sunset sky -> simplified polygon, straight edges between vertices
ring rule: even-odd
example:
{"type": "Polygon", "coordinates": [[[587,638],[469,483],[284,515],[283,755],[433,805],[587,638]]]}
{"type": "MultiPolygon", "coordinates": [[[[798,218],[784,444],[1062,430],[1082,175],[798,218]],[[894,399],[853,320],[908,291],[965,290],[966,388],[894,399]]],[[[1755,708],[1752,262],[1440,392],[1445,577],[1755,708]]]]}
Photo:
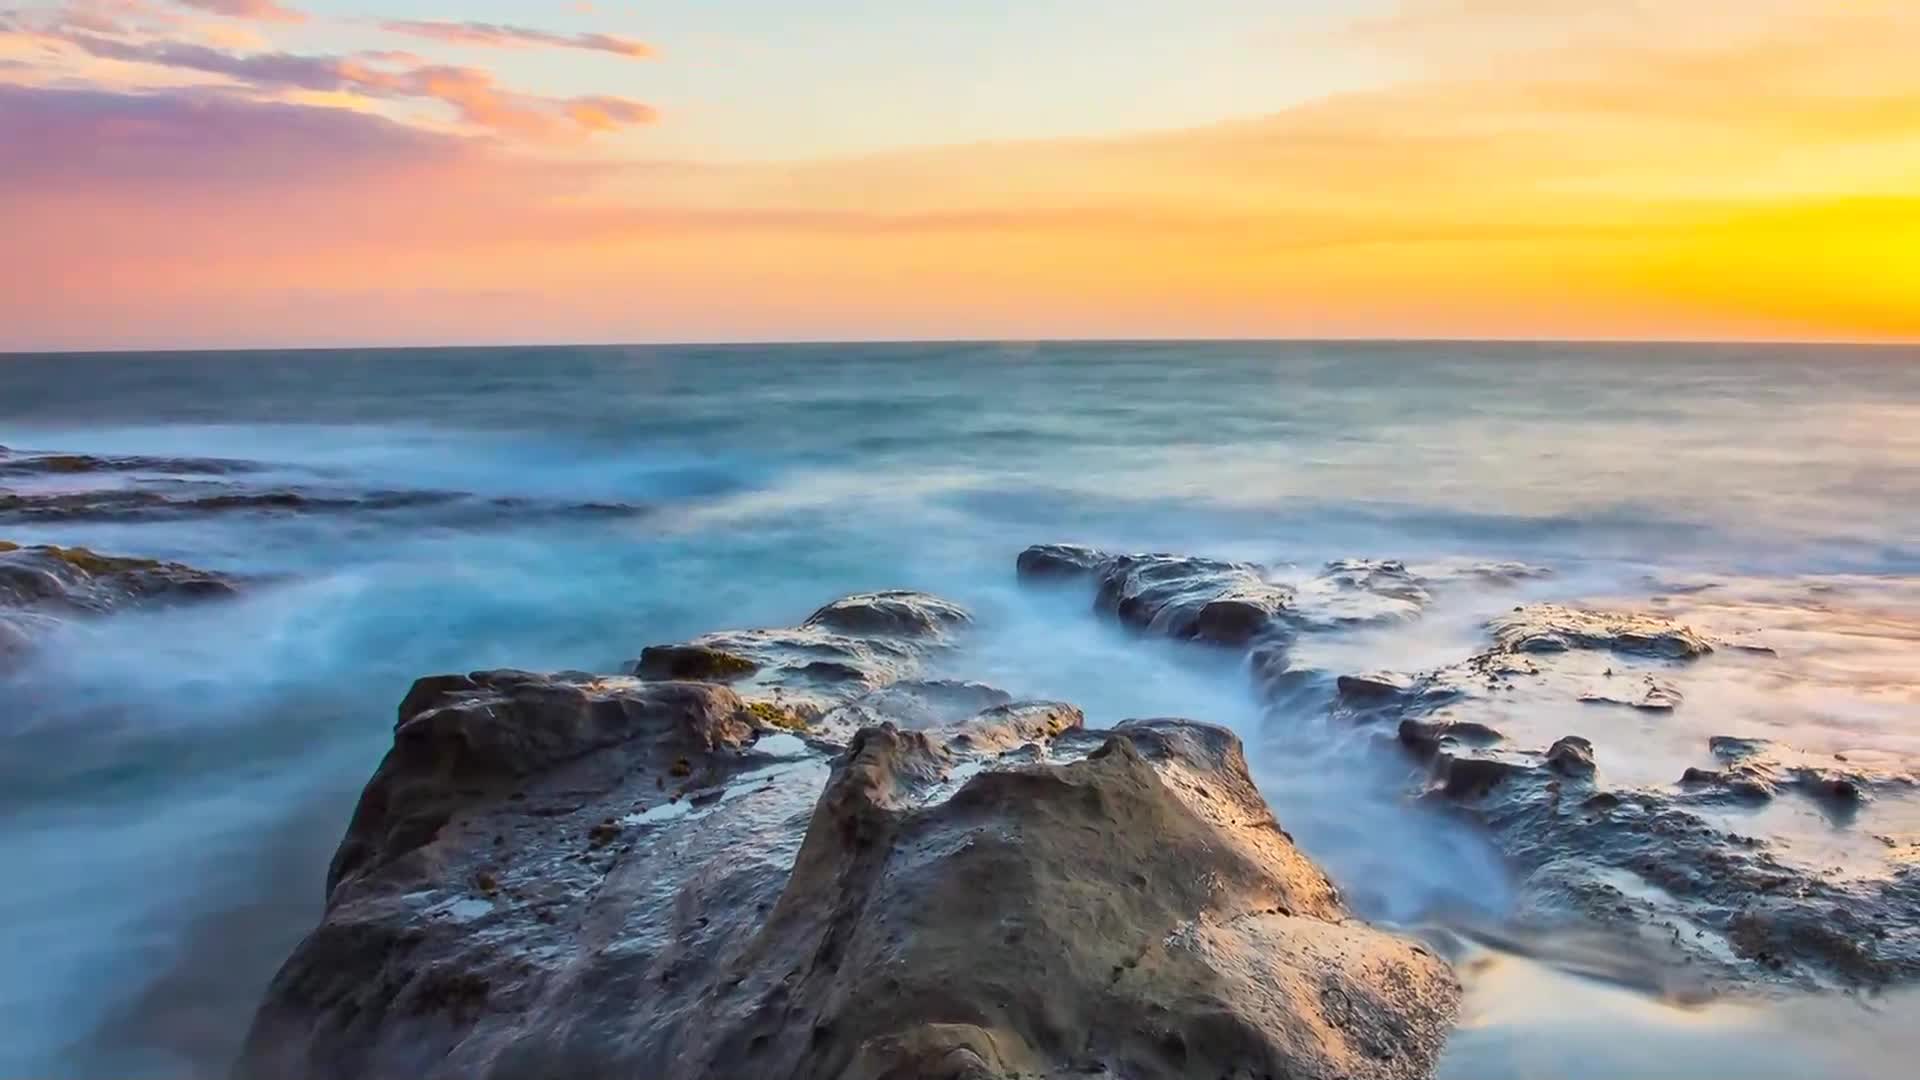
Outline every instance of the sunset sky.
{"type": "Polygon", "coordinates": [[[1120,337],[1504,337],[1920,340],[1920,3],[1915,0],[812,0],[538,3],[348,0],[0,0],[0,349],[715,340],[1120,337]]]}

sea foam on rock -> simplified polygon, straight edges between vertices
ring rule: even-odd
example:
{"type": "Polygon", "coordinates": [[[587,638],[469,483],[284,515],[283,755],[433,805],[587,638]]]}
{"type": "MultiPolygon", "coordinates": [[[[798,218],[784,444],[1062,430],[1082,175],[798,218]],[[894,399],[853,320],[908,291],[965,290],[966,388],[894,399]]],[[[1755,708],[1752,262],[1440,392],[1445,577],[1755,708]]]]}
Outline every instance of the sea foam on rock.
{"type": "MultiPolygon", "coordinates": [[[[1457,581],[1501,587],[1540,573],[1533,567],[1476,564],[1420,574],[1392,561],[1340,560],[1294,588],[1265,631],[1245,644],[1259,691],[1289,713],[1321,707],[1350,724],[1375,727],[1418,762],[1412,792],[1481,826],[1517,876],[1522,918],[1537,922],[1589,921],[1644,941],[1717,981],[1790,983],[1830,987],[1878,987],[1920,977],[1920,846],[1903,827],[1919,794],[1913,764],[1807,754],[1768,740],[1720,737],[1699,740],[1716,762],[1654,784],[1618,782],[1638,724],[1660,724],[1688,709],[1685,687],[1699,668],[1721,661],[1715,638],[1662,611],[1555,603],[1524,604],[1486,623],[1486,647],[1458,662],[1425,671],[1321,672],[1299,666],[1303,636],[1418,613],[1439,585],[1457,581]],[[1834,834],[1872,816],[1882,802],[1896,805],[1843,874],[1820,859],[1826,837],[1809,837],[1792,808],[1760,819],[1753,812],[1781,799],[1811,802],[1834,834]]],[[[1023,581],[1095,581],[1103,596],[1166,597],[1190,612],[1258,567],[1175,555],[1117,556],[1068,545],[1041,545],[1019,557],[1023,581]],[[1150,567],[1150,588],[1131,575],[1150,567]]],[[[1775,652],[1737,644],[1727,664],[1769,663],[1775,652]]],[[[1118,613],[1125,620],[1177,638],[1179,624],[1118,613]]],[[[1777,597],[1765,597],[1757,611],[1788,610],[1777,597]]],[[[1751,633],[1751,614],[1741,613],[1738,632],[1751,633]]],[[[1781,673],[1753,672],[1749,677],[1779,680],[1781,673]]]]}
{"type": "Polygon", "coordinates": [[[916,593],[842,600],[793,629],[710,635],[698,644],[751,662],[728,683],[496,672],[421,680],[402,707],[393,748],[368,785],[330,874],[325,916],[269,986],[234,1074],[241,1078],[821,1077],[884,1078],[1328,1076],[1411,1079],[1427,1075],[1451,1023],[1459,988],[1429,950],[1352,921],[1328,880],[1295,849],[1256,791],[1233,733],[1187,720],[1134,721],[1093,732],[1069,704],[1013,701],[983,684],[919,679],[921,663],[965,623],[964,611],[916,593]],[[832,679],[807,670],[823,658],[845,669],[832,679]]]}

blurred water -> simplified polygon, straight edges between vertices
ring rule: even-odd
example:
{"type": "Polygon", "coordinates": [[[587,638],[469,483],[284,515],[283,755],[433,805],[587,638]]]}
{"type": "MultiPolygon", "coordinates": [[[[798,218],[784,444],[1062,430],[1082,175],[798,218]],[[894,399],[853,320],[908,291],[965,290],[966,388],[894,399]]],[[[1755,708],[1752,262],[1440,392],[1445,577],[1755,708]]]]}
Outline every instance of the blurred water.
{"type": "MultiPolygon", "coordinates": [[[[0,358],[0,443],[17,449],[246,459],[265,469],[213,482],[334,494],[425,491],[517,500],[513,508],[233,512],[105,522],[0,520],[0,539],[85,545],[259,576],[264,582],[233,604],[71,623],[0,691],[0,1075],[175,1075],[214,1067],[276,963],[317,914],[324,863],[358,788],[387,745],[394,703],[418,674],[489,667],[614,669],[645,645],[727,626],[786,625],[837,593],[891,586],[925,588],[972,606],[980,624],[954,673],[1084,705],[1092,722],[1177,713],[1236,726],[1280,818],[1368,915],[1403,920],[1461,907],[1498,917],[1507,901],[1504,871],[1473,835],[1402,805],[1388,763],[1311,711],[1266,713],[1231,659],[1128,636],[1087,616],[1084,597],[1016,589],[1012,559],[1026,544],[1056,539],[1313,565],[1335,557],[1523,559],[1558,572],[1524,593],[1457,593],[1415,627],[1325,644],[1358,667],[1411,667],[1455,658],[1476,639],[1479,618],[1524,596],[1646,595],[1646,579],[1717,573],[1751,580],[1920,574],[1920,351],[1834,348],[1420,344],[1082,344],[432,350],[0,358]],[[155,997],[203,1004],[194,1022],[154,1022],[155,997]],[[586,502],[642,508],[619,517],[568,512],[586,502]]],[[[156,476],[99,480],[171,489],[156,476]]]]}

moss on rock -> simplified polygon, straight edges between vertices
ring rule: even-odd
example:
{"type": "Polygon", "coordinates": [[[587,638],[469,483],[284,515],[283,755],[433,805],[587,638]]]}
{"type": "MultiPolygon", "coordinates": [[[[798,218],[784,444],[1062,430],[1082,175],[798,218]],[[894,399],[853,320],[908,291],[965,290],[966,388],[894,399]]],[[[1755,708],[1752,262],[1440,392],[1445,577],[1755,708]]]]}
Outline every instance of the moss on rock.
{"type": "Polygon", "coordinates": [[[756,723],[789,731],[806,731],[810,726],[809,719],[796,710],[766,702],[755,701],[744,704],[746,709],[756,723]]]}

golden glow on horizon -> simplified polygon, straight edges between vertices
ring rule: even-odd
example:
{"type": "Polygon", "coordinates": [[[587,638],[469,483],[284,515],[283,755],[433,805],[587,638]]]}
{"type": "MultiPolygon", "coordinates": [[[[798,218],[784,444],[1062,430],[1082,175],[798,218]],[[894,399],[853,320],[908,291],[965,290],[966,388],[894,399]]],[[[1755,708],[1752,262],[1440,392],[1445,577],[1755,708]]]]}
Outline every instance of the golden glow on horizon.
{"type": "MultiPolygon", "coordinates": [[[[1669,16],[1643,4],[1422,0],[1342,33],[1343,46],[1406,54],[1417,70],[1395,85],[1191,130],[882,151],[864,157],[755,164],[646,160],[644,132],[569,150],[488,140],[358,148],[253,184],[197,182],[174,168],[90,173],[4,190],[0,232],[18,238],[0,286],[0,346],[899,337],[1397,336],[1920,340],[1920,10],[1920,4],[1702,0],[1669,16]]],[[[278,90],[275,100],[409,115],[347,90],[278,90]]],[[[642,115],[612,98],[563,106],[587,132],[642,115]]]]}

